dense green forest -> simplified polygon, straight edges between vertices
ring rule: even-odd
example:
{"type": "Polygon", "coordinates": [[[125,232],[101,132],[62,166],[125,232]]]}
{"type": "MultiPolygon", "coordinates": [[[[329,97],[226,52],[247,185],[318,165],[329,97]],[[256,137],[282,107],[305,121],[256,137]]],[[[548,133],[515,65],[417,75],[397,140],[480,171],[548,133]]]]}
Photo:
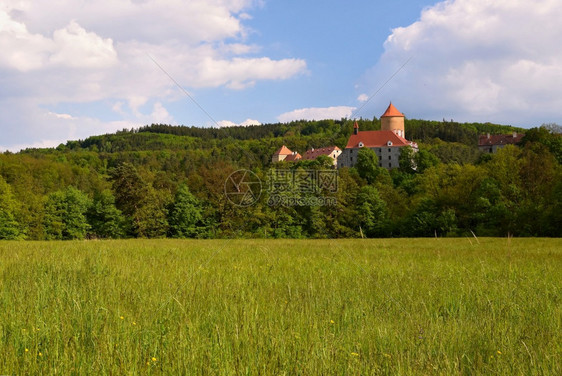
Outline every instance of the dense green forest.
{"type": "MultiPolygon", "coordinates": [[[[29,149],[16,153],[0,153],[0,239],[70,239],[138,237],[285,237],[306,238],[343,237],[470,236],[562,236],[562,137],[553,127],[541,127],[528,130],[493,124],[442,122],[406,119],[406,138],[419,142],[420,152],[403,149],[400,169],[388,171],[378,167],[377,156],[364,149],[357,167],[338,169],[337,190],[317,193],[333,198],[330,205],[286,206],[271,204],[269,186],[271,168],[298,172],[329,169],[329,163],[324,159],[271,165],[271,155],[283,144],[302,153],[310,148],[336,145],[343,149],[353,128],[353,121],[344,120],[306,121],[245,127],[213,128],[182,127],[157,124],[67,143],[51,149],[29,149]],[[240,169],[250,169],[263,183],[261,196],[255,204],[244,207],[233,205],[225,195],[225,182],[230,173],[240,169]],[[527,133],[520,145],[505,147],[495,154],[481,154],[477,147],[478,135],[485,133],[510,133],[514,131],[527,133]]],[[[380,130],[380,120],[358,120],[361,130],[380,130]]],[[[283,192],[310,197],[313,193],[283,192]]]]}

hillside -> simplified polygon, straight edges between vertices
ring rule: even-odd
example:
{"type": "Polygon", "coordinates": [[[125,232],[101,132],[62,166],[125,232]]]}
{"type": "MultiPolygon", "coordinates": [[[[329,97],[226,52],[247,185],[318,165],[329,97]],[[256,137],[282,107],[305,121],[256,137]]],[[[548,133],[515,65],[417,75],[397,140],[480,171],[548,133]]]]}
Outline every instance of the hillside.
{"type": "MultiPolygon", "coordinates": [[[[173,150],[191,148],[211,148],[221,144],[221,142],[235,140],[241,141],[258,140],[266,142],[273,139],[292,146],[305,145],[305,148],[324,146],[318,143],[334,144],[343,149],[353,129],[353,122],[343,119],[339,121],[330,120],[314,121],[298,121],[287,123],[266,124],[243,127],[207,128],[154,124],[136,129],[126,130],[112,134],[90,137],[82,141],[70,141],[65,145],[59,146],[59,150],[87,150],[110,152],[167,149],[173,150]]],[[[486,133],[496,134],[516,132],[524,132],[524,129],[509,126],[487,123],[468,123],[444,122],[406,119],[406,131],[408,138],[418,142],[430,143],[436,139],[464,144],[468,146],[476,146],[478,135],[486,133]]],[[[370,120],[358,120],[361,130],[380,130],[380,119],[370,120]]]]}
{"type": "MultiPolygon", "coordinates": [[[[269,203],[268,176],[272,153],[283,144],[302,153],[311,147],[334,145],[343,148],[352,132],[353,122],[326,120],[219,129],[155,125],[69,142],[52,149],[28,149],[16,154],[6,153],[0,155],[0,239],[68,239],[94,237],[309,237],[456,236],[468,234],[473,231],[479,235],[561,236],[560,215],[562,205],[561,138],[542,128],[529,130],[494,124],[469,124],[416,120],[406,120],[406,135],[420,144],[420,152],[416,155],[417,170],[410,166],[390,171],[376,167],[340,169],[337,192],[319,192],[334,198],[335,205],[276,206],[269,203]],[[240,169],[250,169],[262,183],[262,194],[254,205],[243,208],[230,204],[225,195],[225,182],[231,173],[240,169]],[[527,132],[523,147],[509,147],[494,155],[481,155],[477,148],[477,136],[482,133],[508,133],[527,132]]],[[[302,161],[295,165],[280,164],[278,168],[300,168],[312,171],[329,167],[319,162],[302,161]]],[[[380,121],[360,119],[358,124],[363,131],[380,129],[380,121]]]]}

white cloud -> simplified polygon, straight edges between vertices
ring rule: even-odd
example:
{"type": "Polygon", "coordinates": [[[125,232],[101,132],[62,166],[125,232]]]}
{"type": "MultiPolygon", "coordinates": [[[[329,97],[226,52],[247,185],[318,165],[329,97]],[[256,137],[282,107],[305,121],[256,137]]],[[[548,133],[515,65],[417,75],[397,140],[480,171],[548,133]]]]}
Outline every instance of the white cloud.
{"type": "Polygon", "coordinates": [[[26,25],[14,20],[4,11],[0,11],[0,49],[6,52],[0,59],[0,64],[6,67],[24,72],[32,70],[49,68],[53,65],[57,66],[79,68],[102,68],[117,63],[117,55],[111,39],[103,39],[94,33],[88,32],[75,21],[71,21],[65,28],[54,31],[52,38],[37,34],[30,33],[26,25]]]}
{"type": "Polygon", "coordinates": [[[44,110],[36,104],[11,100],[5,105],[13,110],[12,112],[0,111],[0,124],[2,124],[2,136],[0,140],[0,150],[8,150],[16,152],[27,147],[49,147],[56,146],[69,140],[85,139],[90,136],[111,133],[119,130],[137,128],[142,125],[155,123],[174,124],[175,120],[161,103],[157,102],[152,103],[148,112],[135,115],[126,112],[121,120],[104,121],[91,117],[65,113],[60,113],[44,110]],[[26,124],[25,128],[19,125],[26,124]]]}
{"type": "Polygon", "coordinates": [[[258,120],[248,119],[247,119],[239,125],[243,126],[260,125],[262,124],[258,120]]]}
{"type": "Polygon", "coordinates": [[[30,70],[37,69],[44,65],[50,50],[54,48],[54,43],[50,40],[42,35],[30,33],[25,24],[15,21],[4,11],[0,9],[0,50],[2,50],[2,54],[0,54],[0,67],[6,67],[19,70],[25,72],[30,70]]]}
{"type": "Polygon", "coordinates": [[[232,127],[237,126],[239,125],[231,121],[227,120],[222,120],[217,122],[220,127],[232,127]]]}
{"type": "Polygon", "coordinates": [[[360,94],[357,99],[359,102],[363,103],[369,100],[369,96],[368,95],[363,93],[364,94],[360,94]]]}
{"type": "Polygon", "coordinates": [[[306,69],[306,62],[296,59],[286,59],[278,61],[274,61],[268,58],[235,58],[231,60],[222,60],[207,58],[202,61],[198,70],[198,76],[196,86],[209,87],[215,87],[224,85],[232,89],[242,89],[254,85],[256,80],[283,80],[302,72],[306,69]]]}
{"type": "Polygon", "coordinates": [[[243,13],[239,15],[240,19],[245,20],[251,20],[252,18],[252,16],[246,13],[243,13]]]}
{"type": "Polygon", "coordinates": [[[113,46],[113,41],[109,38],[103,39],[94,33],[88,32],[75,21],[71,21],[69,25],[65,28],[54,32],[53,36],[53,40],[56,46],[56,52],[50,56],[49,61],[53,63],[76,68],[102,68],[110,66],[117,62],[117,54],[113,46]]]}
{"type": "Polygon", "coordinates": [[[14,152],[18,152],[25,149],[32,148],[52,148],[57,146],[61,144],[61,140],[54,140],[47,139],[31,143],[16,144],[5,146],[0,145],[0,152],[9,151],[14,152]]]}
{"type": "Polygon", "coordinates": [[[338,120],[344,118],[349,118],[352,114],[356,107],[340,106],[333,106],[335,107],[317,108],[308,108],[298,109],[290,112],[284,113],[278,116],[278,120],[281,122],[288,122],[298,120],[314,120],[333,119],[338,120]]]}
{"type": "Polygon", "coordinates": [[[165,107],[159,102],[156,102],[153,107],[153,110],[149,117],[150,121],[145,122],[148,123],[153,123],[168,124],[172,124],[175,122],[173,118],[169,113],[165,107]]]}
{"type": "Polygon", "coordinates": [[[69,120],[74,120],[75,118],[69,114],[62,114],[50,112],[48,112],[47,115],[54,116],[55,118],[69,120]]]}
{"type": "Polygon", "coordinates": [[[221,127],[243,126],[260,125],[262,123],[257,120],[249,119],[247,119],[241,123],[235,123],[231,121],[227,120],[218,121],[218,125],[221,127]]]}
{"type": "Polygon", "coordinates": [[[381,103],[368,106],[379,111],[383,107],[382,103],[392,99],[400,109],[416,117],[439,119],[444,117],[462,121],[490,121],[535,127],[546,121],[560,121],[562,117],[562,51],[559,47],[559,39],[562,34],[562,8],[557,0],[539,0],[531,2],[523,0],[448,0],[426,9],[422,12],[420,20],[408,26],[394,29],[385,43],[385,51],[378,64],[365,76],[368,87],[361,87],[362,91],[372,90],[391,76],[393,72],[411,57],[411,61],[386,86],[379,95],[381,103]]]}
{"type": "MultiPolygon", "coordinates": [[[[37,130],[45,124],[38,124],[48,112],[57,113],[56,106],[69,103],[82,105],[106,103],[107,109],[105,117],[114,116],[116,121],[108,123],[110,128],[119,121],[141,125],[149,121],[170,122],[172,118],[164,106],[167,102],[185,99],[175,85],[149,58],[149,53],[183,88],[190,89],[225,87],[238,90],[250,87],[259,81],[288,79],[306,72],[306,62],[298,58],[274,59],[264,56],[256,56],[261,48],[246,41],[251,31],[244,26],[244,21],[250,19],[248,12],[262,4],[260,0],[192,0],[188,1],[168,0],[93,0],[89,1],[61,0],[53,2],[40,2],[28,0],[0,0],[0,80],[2,87],[0,94],[0,121],[5,116],[8,120],[0,122],[3,144],[38,143],[42,133],[27,130],[37,130]],[[6,127],[15,121],[9,119],[19,119],[19,128],[7,131],[6,127]],[[11,116],[1,115],[9,111],[11,116]],[[14,114],[19,109],[23,112],[14,114]]],[[[61,138],[69,135],[61,121],[48,134],[59,133],[61,138]]],[[[104,124],[102,120],[86,118],[78,113],[71,115],[90,124],[104,124]]],[[[52,121],[70,120],[48,116],[52,121]]],[[[77,129],[88,128],[74,122],[77,129]]],[[[67,121],[68,130],[73,126],[67,121]]]]}

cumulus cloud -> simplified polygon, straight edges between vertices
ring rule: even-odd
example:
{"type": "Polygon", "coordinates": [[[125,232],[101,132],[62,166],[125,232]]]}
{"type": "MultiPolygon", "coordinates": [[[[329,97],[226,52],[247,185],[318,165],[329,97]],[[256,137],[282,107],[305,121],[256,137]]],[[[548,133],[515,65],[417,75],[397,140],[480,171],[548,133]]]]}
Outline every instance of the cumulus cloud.
{"type": "Polygon", "coordinates": [[[210,58],[206,58],[201,62],[196,85],[199,86],[215,87],[224,85],[232,89],[242,89],[254,85],[257,80],[280,80],[289,78],[301,72],[307,67],[304,61],[296,59],[286,59],[279,61],[274,61],[268,58],[235,58],[231,60],[218,60],[210,58]]]}
{"type": "Polygon", "coordinates": [[[113,46],[113,41],[109,38],[104,39],[92,32],[88,32],[75,21],[71,21],[69,25],[63,29],[55,31],[53,35],[53,41],[56,47],[56,51],[49,57],[49,61],[53,63],[71,67],[82,68],[102,68],[110,66],[117,62],[117,54],[113,46]]]}
{"type": "Polygon", "coordinates": [[[15,21],[4,10],[0,10],[0,48],[3,52],[0,55],[0,67],[14,68],[24,72],[39,68],[44,65],[49,51],[54,48],[54,43],[50,40],[42,35],[30,33],[25,24],[15,21]]]}
{"type": "Polygon", "coordinates": [[[88,32],[73,20],[66,27],[54,31],[52,38],[30,32],[25,24],[15,21],[4,11],[0,11],[0,49],[5,52],[0,59],[0,66],[25,72],[41,68],[46,69],[53,66],[87,68],[104,68],[117,62],[117,54],[113,47],[113,42],[110,38],[104,39],[92,32],[88,32]]]}
{"type": "Polygon", "coordinates": [[[247,119],[241,123],[239,124],[242,126],[260,125],[262,123],[257,120],[251,119],[247,119]]]}
{"type": "Polygon", "coordinates": [[[9,150],[15,152],[30,147],[53,147],[70,140],[84,139],[90,136],[111,133],[124,129],[138,128],[140,124],[148,124],[157,123],[171,124],[176,121],[161,102],[150,103],[147,113],[140,113],[136,116],[127,113],[119,120],[106,121],[92,117],[47,111],[41,108],[37,103],[21,102],[10,100],[8,105],[13,111],[0,111],[0,124],[2,124],[2,136],[0,140],[0,150],[9,150]],[[19,124],[27,124],[23,127],[19,124]]]}
{"type": "Polygon", "coordinates": [[[408,26],[394,29],[384,44],[385,51],[379,62],[366,76],[362,91],[372,90],[391,76],[393,72],[411,57],[413,58],[379,94],[381,103],[370,104],[370,108],[382,108],[382,103],[391,99],[403,110],[417,117],[439,119],[444,117],[462,121],[491,121],[526,126],[536,126],[546,121],[560,121],[562,114],[562,51],[559,47],[559,37],[562,33],[562,8],[557,0],[539,0],[531,2],[520,0],[448,0],[425,9],[418,21],[408,26]]]}
{"type": "Polygon", "coordinates": [[[262,123],[257,120],[250,119],[246,119],[246,120],[240,123],[235,123],[231,121],[227,120],[218,121],[218,125],[221,127],[243,126],[260,125],[262,123]]]}
{"type": "Polygon", "coordinates": [[[55,140],[45,139],[40,141],[30,143],[14,144],[8,146],[4,146],[0,145],[0,152],[10,151],[13,152],[18,152],[24,149],[33,148],[52,148],[57,146],[61,144],[61,140],[55,140]]]}
{"type": "MultiPolygon", "coordinates": [[[[69,119],[52,116],[60,104],[75,104],[106,103],[107,111],[116,118],[108,124],[110,129],[120,122],[142,125],[146,120],[168,122],[174,119],[164,107],[167,102],[184,99],[182,94],[148,56],[153,56],[160,65],[184,87],[192,89],[225,87],[229,89],[241,90],[266,80],[285,80],[306,72],[306,61],[297,58],[275,59],[257,55],[261,47],[246,42],[250,31],[244,25],[244,21],[251,18],[248,12],[261,4],[261,0],[194,0],[188,1],[166,0],[95,0],[77,3],[71,0],[61,0],[54,2],[40,2],[28,0],[5,0],[0,2],[0,76],[2,87],[0,94],[0,114],[10,108],[10,120],[0,122],[4,143],[22,144],[27,136],[29,143],[40,142],[38,133],[24,129],[46,129],[47,134],[59,133],[62,138],[71,133],[63,130],[69,119]],[[16,120],[20,123],[18,129],[3,129],[16,120]],[[47,119],[51,122],[34,123],[47,119]],[[23,111],[18,114],[13,113],[18,109],[23,111]]],[[[89,124],[102,124],[102,120],[69,114],[84,122],[75,121],[74,127],[87,129],[89,124]]]]}
{"type": "Polygon", "coordinates": [[[69,120],[73,120],[75,119],[72,115],[68,114],[62,114],[50,112],[48,112],[47,115],[57,117],[55,118],[69,120]]]}
{"type": "Polygon", "coordinates": [[[222,120],[217,122],[217,123],[219,126],[220,127],[232,127],[237,126],[239,125],[231,121],[227,120],[222,120]]]}
{"type": "Polygon", "coordinates": [[[369,96],[368,95],[363,93],[364,94],[360,94],[357,99],[359,102],[363,103],[369,100],[369,96]]]}
{"type": "Polygon", "coordinates": [[[333,119],[337,120],[350,117],[355,109],[355,107],[341,106],[332,106],[334,107],[318,108],[316,107],[299,109],[279,115],[277,119],[281,122],[288,122],[298,120],[316,120],[333,119]]]}

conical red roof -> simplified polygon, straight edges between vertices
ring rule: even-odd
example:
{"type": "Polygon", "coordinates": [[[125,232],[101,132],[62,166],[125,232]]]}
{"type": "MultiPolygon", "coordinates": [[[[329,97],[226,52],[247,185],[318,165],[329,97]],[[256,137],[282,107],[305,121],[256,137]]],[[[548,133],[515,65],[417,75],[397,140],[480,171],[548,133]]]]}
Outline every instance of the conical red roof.
{"type": "Polygon", "coordinates": [[[400,111],[399,112],[396,108],[391,102],[383,115],[380,117],[404,117],[404,113],[403,115],[400,111]]]}
{"type": "Polygon", "coordinates": [[[281,148],[276,151],[274,155],[291,155],[292,153],[293,152],[284,145],[281,148]]]}

